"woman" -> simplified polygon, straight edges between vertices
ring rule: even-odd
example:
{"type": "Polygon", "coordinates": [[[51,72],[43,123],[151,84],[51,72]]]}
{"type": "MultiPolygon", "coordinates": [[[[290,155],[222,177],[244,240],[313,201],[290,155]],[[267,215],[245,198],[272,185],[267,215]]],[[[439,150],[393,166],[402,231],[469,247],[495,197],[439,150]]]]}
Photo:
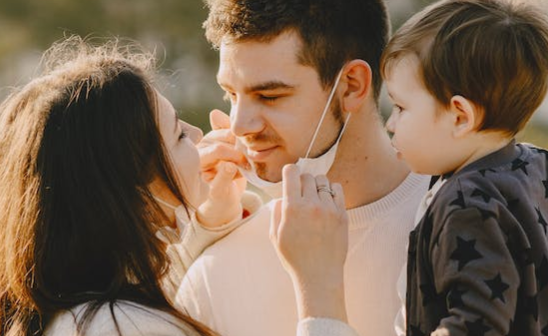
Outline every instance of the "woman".
{"type": "Polygon", "coordinates": [[[0,111],[0,316],[1,335],[213,335],[211,330],[175,310],[168,299],[188,265],[203,248],[241,223],[242,211],[240,200],[245,186],[234,180],[238,169],[229,164],[219,167],[219,172],[211,183],[212,192],[200,176],[200,163],[195,144],[202,136],[200,130],[179,120],[171,104],[151,86],[153,58],[149,55],[120,49],[115,42],[93,48],[76,36],[52,47],[44,56],[43,75],[12,93],[2,105],[0,111]],[[188,243],[175,248],[168,244],[181,240],[188,243]]]}

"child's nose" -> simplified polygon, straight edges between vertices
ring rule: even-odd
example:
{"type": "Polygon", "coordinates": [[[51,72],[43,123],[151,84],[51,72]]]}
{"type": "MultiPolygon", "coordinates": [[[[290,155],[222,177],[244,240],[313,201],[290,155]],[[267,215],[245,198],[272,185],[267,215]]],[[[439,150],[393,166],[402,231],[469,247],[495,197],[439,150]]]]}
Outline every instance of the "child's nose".
{"type": "Polygon", "coordinates": [[[388,120],[386,121],[385,126],[388,131],[393,134],[394,133],[395,133],[396,120],[397,118],[396,113],[392,112],[388,120]]]}

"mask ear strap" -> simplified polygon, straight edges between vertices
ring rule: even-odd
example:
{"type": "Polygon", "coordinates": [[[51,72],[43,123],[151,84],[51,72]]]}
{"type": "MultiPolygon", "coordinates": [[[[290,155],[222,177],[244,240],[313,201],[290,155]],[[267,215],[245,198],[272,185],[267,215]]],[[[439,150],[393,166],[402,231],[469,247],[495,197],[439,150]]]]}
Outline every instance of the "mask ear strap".
{"type": "Polygon", "coordinates": [[[155,196],[153,196],[154,199],[161,204],[173,210],[175,210],[178,208],[174,206],[159,198],[155,196]]]}
{"type": "Polygon", "coordinates": [[[342,137],[346,128],[348,124],[348,122],[352,114],[351,112],[348,112],[348,114],[346,118],[342,128],[340,132],[336,142],[338,143],[342,137]]]}
{"type": "Polygon", "coordinates": [[[307,150],[305,157],[305,159],[309,158],[310,153],[313,145],[319,132],[319,130],[330,106],[340,79],[342,75],[343,69],[341,69],[338,74],[336,80],[329,96],[328,100],[324,109],[321,117],[315,130],[315,132],[307,150]]]}

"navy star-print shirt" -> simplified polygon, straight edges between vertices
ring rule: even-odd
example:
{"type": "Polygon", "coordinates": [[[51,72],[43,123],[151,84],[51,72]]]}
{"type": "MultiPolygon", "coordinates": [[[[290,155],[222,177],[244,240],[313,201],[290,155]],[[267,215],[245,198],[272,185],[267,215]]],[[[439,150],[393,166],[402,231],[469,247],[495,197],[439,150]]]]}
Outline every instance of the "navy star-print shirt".
{"type": "Polygon", "coordinates": [[[406,311],[407,315],[407,335],[481,335],[548,336],[548,161],[548,151],[512,141],[509,145],[496,152],[476,161],[449,177],[437,194],[416,228],[411,234],[408,255],[406,311]]]}

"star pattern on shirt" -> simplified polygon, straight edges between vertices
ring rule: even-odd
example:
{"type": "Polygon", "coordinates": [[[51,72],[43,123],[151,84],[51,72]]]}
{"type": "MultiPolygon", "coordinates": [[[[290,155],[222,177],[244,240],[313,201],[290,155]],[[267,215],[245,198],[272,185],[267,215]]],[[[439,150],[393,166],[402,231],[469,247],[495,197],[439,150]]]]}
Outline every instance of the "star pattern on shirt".
{"type": "Polygon", "coordinates": [[[545,150],[541,148],[534,148],[534,149],[537,153],[542,154],[544,155],[547,161],[548,161],[548,151],[545,150]]]}
{"type": "Polygon", "coordinates": [[[487,173],[487,172],[496,173],[497,171],[491,168],[487,168],[489,169],[480,169],[478,172],[483,176],[481,177],[485,177],[487,173]]]}
{"type": "MultiPolygon", "coordinates": [[[[442,253],[444,262],[438,264],[445,268],[449,266],[448,278],[459,277],[459,273],[480,271],[474,281],[482,288],[483,296],[491,306],[514,305],[516,299],[519,306],[514,308],[516,322],[513,326],[509,315],[500,321],[511,334],[529,327],[533,320],[537,321],[534,327],[540,335],[548,336],[548,326],[542,301],[548,290],[548,254],[545,248],[529,244],[527,238],[540,242],[548,236],[548,210],[545,205],[548,200],[548,152],[536,155],[522,149],[523,154],[519,159],[511,158],[507,161],[511,151],[505,152],[504,170],[476,169],[470,183],[463,183],[465,189],[455,182],[460,176],[448,181],[448,185],[433,204],[434,230],[428,233],[428,240],[420,234],[416,253],[440,253],[439,248],[445,249],[442,253]],[[504,273],[502,268],[482,265],[491,257],[486,247],[490,238],[487,232],[473,229],[468,231],[467,221],[485,225],[508,219],[512,222],[500,226],[516,267],[520,270],[519,278],[514,274],[504,273]],[[454,210],[456,216],[450,220],[461,225],[448,229],[441,224],[454,210]],[[515,296],[516,281],[527,284],[527,288],[515,296]],[[432,249],[438,236],[441,240],[438,247],[432,249]],[[471,212],[458,210],[474,208],[471,212]],[[510,216],[515,216],[515,223],[510,216]],[[504,182],[508,176],[509,183],[504,182]],[[525,188],[519,188],[522,183],[525,188]]],[[[425,258],[418,258],[414,261],[424,266],[424,271],[415,268],[416,279],[412,283],[412,305],[417,313],[409,316],[411,320],[408,326],[409,335],[429,335],[437,325],[441,316],[475,301],[475,293],[455,284],[441,293],[435,293],[429,285],[431,273],[440,271],[425,258]],[[413,329],[411,325],[420,326],[413,329]]],[[[480,315],[472,315],[461,321],[464,335],[489,335],[495,331],[489,319],[480,315]]]]}
{"type": "Polygon", "coordinates": [[[449,308],[455,308],[464,306],[463,298],[462,297],[467,292],[463,290],[459,290],[458,288],[454,288],[449,292],[448,299],[448,304],[449,308]]]}
{"type": "Polygon", "coordinates": [[[465,323],[469,333],[467,334],[477,336],[483,335],[482,336],[488,331],[491,329],[483,323],[483,318],[479,318],[479,319],[473,322],[465,321],[465,323]]]}
{"type": "Polygon", "coordinates": [[[484,280],[484,281],[487,285],[491,291],[491,299],[497,299],[497,298],[503,302],[504,303],[506,302],[503,294],[509,287],[509,285],[503,282],[502,279],[500,272],[492,279],[488,280],[484,280]]]}
{"type": "Polygon", "coordinates": [[[522,170],[528,177],[528,174],[526,166],[529,165],[529,162],[521,160],[522,159],[515,159],[512,163],[512,171],[515,171],[519,169],[522,170]]]}
{"type": "Polygon", "coordinates": [[[543,290],[548,284],[548,258],[545,256],[543,256],[542,260],[539,266],[536,270],[536,277],[538,282],[539,292],[543,290]]]}
{"type": "Polygon", "coordinates": [[[472,192],[471,197],[481,197],[485,203],[488,203],[490,201],[491,197],[490,195],[480,189],[477,188],[472,192]]]}
{"type": "Polygon", "coordinates": [[[479,208],[478,209],[484,221],[491,217],[496,218],[496,214],[494,212],[487,210],[479,208]]]}
{"type": "Polygon", "coordinates": [[[474,239],[468,240],[468,241],[457,236],[457,248],[453,252],[449,259],[458,261],[458,270],[461,271],[464,266],[471,261],[484,257],[475,249],[476,240],[474,239]]]}
{"type": "Polygon", "coordinates": [[[539,218],[538,219],[538,223],[542,225],[544,230],[545,234],[547,233],[547,228],[548,224],[544,218],[540,209],[535,207],[535,211],[536,211],[539,218]]]}
{"type": "Polygon", "coordinates": [[[457,198],[448,204],[451,205],[449,206],[456,205],[460,207],[463,208],[465,207],[464,196],[462,192],[463,191],[458,191],[457,194],[457,198]]]}
{"type": "Polygon", "coordinates": [[[437,295],[436,290],[433,285],[428,284],[424,284],[419,286],[421,291],[422,297],[422,302],[423,306],[427,306],[430,302],[434,301],[437,295]]]}
{"type": "Polygon", "coordinates": [[[426,336],[426,335],[420,328],[420,323],[418,326],[410,325],[409,328],[409,336],[426,336]]]}

